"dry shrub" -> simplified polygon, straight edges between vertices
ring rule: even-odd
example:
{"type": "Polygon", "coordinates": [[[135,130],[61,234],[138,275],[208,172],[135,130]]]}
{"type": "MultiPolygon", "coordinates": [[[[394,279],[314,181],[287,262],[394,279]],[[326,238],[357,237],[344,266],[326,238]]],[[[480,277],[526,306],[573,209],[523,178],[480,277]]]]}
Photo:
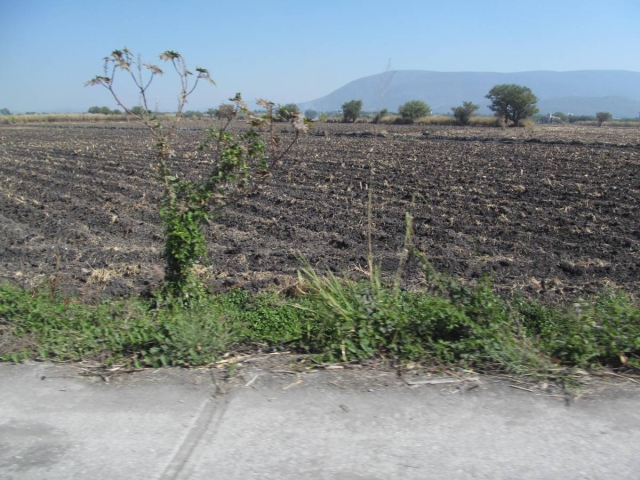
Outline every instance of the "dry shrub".
{"type": "Polygon", "coordinates": [[[497,118],[493,116],[475,116],[470,118],[470,126],[481,127],[498,127],[502,126],[502,119],[497,118]]]}
{"type": "Polygon", "coordinates": [[[520,120],[518,125],[512,125],[513,127],[522,128],[531,128],[534,126],[534,122],[533,121],[529,119],[524,119],[526,120],[520,120]]]}
{"type": "Polygon", "coordinates": [[[381,118],[379,122],[379,123],[388,124],[394,124],[398,118],[402,118],[398,115],[392,115],[394,114],[390,115],[386,115],[381,118]]]}

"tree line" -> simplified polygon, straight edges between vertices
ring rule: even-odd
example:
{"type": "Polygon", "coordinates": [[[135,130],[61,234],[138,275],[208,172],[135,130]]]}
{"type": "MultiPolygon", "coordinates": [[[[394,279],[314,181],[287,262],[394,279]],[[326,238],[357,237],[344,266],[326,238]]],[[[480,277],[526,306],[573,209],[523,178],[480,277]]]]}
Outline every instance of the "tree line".
{"type": "MultiPolygon", "coordinates": [[[[513,84],[500,84],[493,87],[485,97],[491,101],[489,108],[497,118],[501,120],[503,125],[519,126],[523,120],[534,116],[540,112],[536,105],[539,100],[529,87],[513,84]]],[[[399,118],[395,122],[410,124],[421,118],[432,114],[432,108],[422,100],[411,100],[398,107],[399,118]]],[[[557,112],[539,119],[542,121],[568,123],[584,120],[596,120],[599,126],[613,118],[609,112],[599,112],[594,116],[570,116],[557,112]]],[[[192,111],[185,111],[182,116],[186,118],[201,118],[206,116],[223,120],[228,120],[233,117],[235,110],[234,105],[222,103],[218,108],[210,108],[206,112],[192,111]]],[[[451,107],[452,115],[460,125],[469,125],[472,117],[480,106],[470,101],[464,101],[461,106],[451,107]]],[[[342,104],[341,109],[342,121],[346,123],[353,123],[362,115],[363,101],[354,99],[342,104]]],[[[289,121],[293,118],[302,115],[299,108],[296,104],[291,103],[283,105],[279,105],[275,111],[274,118],[280,121],[289,121]]],[[[107,107],[100,107],[94,106],[89,109],[89,113],[106,114],[122,114],[119,110],[111,110],[107,107]]],[[[319,114],[316,110],[308,109],[304,113],[304,117],[313,120],[317,119],[324,120],[328,118],[327,113],[319,114]]],[[[377,123],[389,112],[385,109],[377,113],[373,119],[373,123],[377,123]]],[[[143,114],[141,107],[133,107],[132,111],[137,115],[143,114]]]]}

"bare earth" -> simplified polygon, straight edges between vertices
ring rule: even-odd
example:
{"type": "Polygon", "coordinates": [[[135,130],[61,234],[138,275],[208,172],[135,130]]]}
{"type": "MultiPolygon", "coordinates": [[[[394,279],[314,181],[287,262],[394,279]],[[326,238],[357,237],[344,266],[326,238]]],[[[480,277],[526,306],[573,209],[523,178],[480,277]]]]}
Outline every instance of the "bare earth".
{"type": "MultiPolygon", "coordinates": [[[[405,212],[411,210],[415,219],[415,244],[440,271],[472,283],[489,274],[498,290],[557,300],[615,288],[635,293],[640,283],[640,130],[627,128],[539,126],[523,129],[318,124],[295,148],[289,166],[266,180],[255,194],[221,211],[207,228],[210,263],[199,268],[199,275],[215,290],[241,287],[257,290],[271,287],[284,288],[294,283],[301,256],[313,264],[339,272],[356,271],[366,264],[366,221],[368,189],[373,188],[373,235],[375,255],[386,272],[394,272],[405,233],[405,212]]],[[[158,284],[162,276],[162,233],[157,210],[160,190],[152,171],[152,146],[144,130],[127,125],[0,126],[0,279],[31,286],[44,283],[92,298],[133,295],[158,284]]],[[[179,173],[193,179],[207,171],[206,160],[193,149],[202,137],[202,124],[181,132],[177,161],[179,173]]],[[[419,286],[424,276],[414,261],[407,271],[406,287],[419,286]]]]}

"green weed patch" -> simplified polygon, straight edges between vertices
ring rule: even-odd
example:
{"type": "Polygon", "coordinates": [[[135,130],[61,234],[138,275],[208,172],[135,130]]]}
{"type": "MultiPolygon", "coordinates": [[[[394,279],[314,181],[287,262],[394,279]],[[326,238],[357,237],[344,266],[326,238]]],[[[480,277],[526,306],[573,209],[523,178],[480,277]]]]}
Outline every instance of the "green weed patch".
{"type": "Polygon", "coordinates": [[[321,275],[306,267],[301,274],[305,292],[295,299],[271,293],[255,294],[239,290],[224,294],[207,296],[194,305],[160,305],[144,299],[113,300],[97,305],[89,305],[45,291],[33,291],[6,284],[0,286],[0,359],[17,362],[27,359],[46,359],[61,361],[97,360],[107,365],[122,363],[142,367],[206,365],[233,351],[284,349],[316,354],[323,360],[338,361],[382,357],[394,360],[469,366],[473,368],[526,374],[574,368],[624,367],[640,369],[640,305],[622,294],[600,295],[590,299],[577,300],[563,307],[546,306],[518,298],[504,299],[493,292],[489,283],[471,288],[441,276],[432,276],[430,287],[422,291],[410,292],[385,284],[376,272],[370,279],[357,281],[328,274],[321,275]]]}

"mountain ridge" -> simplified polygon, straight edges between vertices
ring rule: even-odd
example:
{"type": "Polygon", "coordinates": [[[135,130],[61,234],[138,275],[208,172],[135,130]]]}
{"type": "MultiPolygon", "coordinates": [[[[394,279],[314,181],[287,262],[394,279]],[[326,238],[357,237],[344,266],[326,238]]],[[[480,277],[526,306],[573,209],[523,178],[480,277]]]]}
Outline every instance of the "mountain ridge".
{"type": "Polygon", "coordinates": [[[356,99],[363,100],[363,111],[375,111],[385,108],[391,111],[397,111],[398,106],[410,100],[422,100],[429,104],[435,113],[448,113],[452,107],[461,105],[463,101],[471,101],[482,106],[478,113],[490,115],[489,102],[485,96],[495,84],[513,83],[529,87],[539,99],[539,107],[542,113],[562,111],[570,104],[574,111],[566,112],[577,115],[592,114],[604,109],[617,117],[636,117],[640,111],[640,72],[624,70],[584,70],[560,72],[543,70],[505,73],[501,72],[440,72],[420,70],[397,70],[368,76],[351,81],[323,97],[298,104],[303,110],[309,108],[321,111],[338,111],[344,102],[356,99]]]}

